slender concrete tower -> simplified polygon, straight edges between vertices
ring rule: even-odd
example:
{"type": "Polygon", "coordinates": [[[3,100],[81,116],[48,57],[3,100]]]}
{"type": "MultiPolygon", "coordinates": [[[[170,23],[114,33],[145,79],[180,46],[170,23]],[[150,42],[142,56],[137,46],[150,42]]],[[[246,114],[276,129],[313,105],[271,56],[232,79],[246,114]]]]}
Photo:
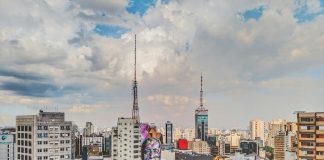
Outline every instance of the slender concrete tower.
{"type": "Polygon", "coordinates": [[[195,110],[195,138],[198,139],[202,139],[200,140],[205,141],[207,140],[208,132],[208,109],[206,109],[203,105],[203,91],[202,87],[203,83],[203,78],[201,75],[201,82],[200,99],[200,103],[199,107],[195,110]]]}
{"type": "Polygon", "coordinates": [[[137,88],[136,71],[136,34],[135,37],[135,41],[134,58],[135,61],[134,66],[134,73],[133,90],[133,101],[132,118],[137,120],[135,121],[138,123],[140,123],[139,109],[138,105],[137,88]]]}

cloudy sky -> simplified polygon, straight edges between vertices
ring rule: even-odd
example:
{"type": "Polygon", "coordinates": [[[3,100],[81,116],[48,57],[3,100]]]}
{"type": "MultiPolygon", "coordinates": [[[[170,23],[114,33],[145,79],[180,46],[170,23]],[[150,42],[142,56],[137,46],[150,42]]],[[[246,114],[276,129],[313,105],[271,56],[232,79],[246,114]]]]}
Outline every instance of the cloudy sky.
{"type": "Polygon", "coordinates": [[[137,45],[139,96],[139,103],[141,120],[161,125],[169,119],[177,126],[190,127],[194,126],[194,110],[199,105],[200,74],[204,75],[204,104],[209,110],[209,127],[226,128],[236,127],[247,128],[249,120],[256,118],[268,121],[276,118],[295,119],[294,111],[324,111],[324,0],[289,0],[285,1],[277,0],[266,1],[244,0],[163,0],[93,0],[56,0],[7,0],[0,3],[0,125],[15,125],[15,115],[36,114],[40,108],[49,111],[64,111],[68,119],[83,127],[86,121],[91,121],[98,127],[110,127],[116,124],[118,116],[131,117],[134,40],[134,34],[137,34],[137,45]]]}

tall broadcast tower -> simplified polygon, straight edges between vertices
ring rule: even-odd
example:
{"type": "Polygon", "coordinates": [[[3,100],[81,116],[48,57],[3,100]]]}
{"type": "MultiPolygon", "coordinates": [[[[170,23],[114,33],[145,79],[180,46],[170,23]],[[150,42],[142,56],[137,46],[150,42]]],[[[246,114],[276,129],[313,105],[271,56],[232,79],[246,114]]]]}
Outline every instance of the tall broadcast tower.
{"type": "Polygon", "coordinates": [[[134,58],[135,61],[134,66],[134,73],[133,90],[133,101],[132,118],[137,120],[135,121],[138,123],[140,123],[139,109],[138,104],[137,88],[136,71],[136,33],[135,36],[135,41],[134,58]]]}
{"type": "Polygon", "coordinates": [[[203,78],[201,74],[201,81],[200,88],[201,86],[200,95],[200,103],[199,107],[195,110],[195,135],[196,139],[202,139],[200,140],[205,141],[207,140],[208,130],[208,109],[206,109],[203,105],[203,91],[202,87],[203,83],[203,78]]]}

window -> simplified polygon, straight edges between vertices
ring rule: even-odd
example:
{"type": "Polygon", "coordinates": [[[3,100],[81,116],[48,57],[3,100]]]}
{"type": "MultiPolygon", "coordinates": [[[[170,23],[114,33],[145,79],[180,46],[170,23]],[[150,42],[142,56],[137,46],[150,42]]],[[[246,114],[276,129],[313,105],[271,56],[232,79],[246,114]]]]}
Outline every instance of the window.
{"type": "Polygon", "coordinates": [[[66,140],[65,143],[68,144],[71,142],[68,140],[66,140]]]}
{"type": "Polygon", "coordinates": [[[324,130],[324,126],[317,126],[317,130],[324,130]]]}
{"type": "Polygon", "coordinates": [[[32,131],[32,127],[30,125],[28,128],[28,131],[32,132],[30,131],[32,131]]]}
{"type": "Polygon", "coordinates": [[[42,160],[42,158],[43,157],[39,156],[38,155],[37,160],[42,160]]]}
{"type": "Polygon", "coordinates": [[[43,141],[43,144],[46,145],[48,144],[48,141],[43,141]]]}
{"type": "Polygon", "coordinates": [[[314,118],[307,118],[303,117],[305,118],[300,118],[300,121],[303,122],[313,122],[314,120],[314,118]]]}
{"type": "Polygon", "coordinates": [[[37,129],[38,130],[42,130],[42,126],[38,126],[37,129]]]}
{"type": "Polygon", "coordinates": [[[42,149],[37,149],[37,152],[42,152],[42,149]]]}
{"type": "Polygon", "coordinates": [[[315,128],[315,126],[300,126],[300,129],[303,130],[314,130],[315,128]]]}
{"type": "Polygon", "coordinates": [[[70,130],[70,126],[66,126],[66,130],[70,130]]]}
{"type": "Polygon", "coordinates": [[[19,125],[18,127],[18,131],[21,131],[21,127],[19,125]]]}
{"type": "Polygon", "coordinates": [[[38,133],[37,136],[37,138],[42,138],[42,134],[40,133],[38,133]]]}
{"type": "Polygon", "coordinates": [[[45,159],[45,160],[49,158],[46,156],[44,156],[43,159],[45,159]]]}
{"type": "Polygon", "coordinates": [[[44,148],[43,151],[44,152],[48,152],[48,148],[44,148]]]}
{"type": "Polygon", "coordinates": [[[43,128],[44,130],[48,130],[48,126],[44,126],[43,128]]]}
{"type": "Polygon", "coordinates": [[[314,134],[301,134],[301,138],[313,138],[314,136],[314,134]]]}
{"type": "Polygon", "coordinates": [[[44,133],[43,137],[44,135],[44,138],[48,138],[48,133],[44,133]]]}
{"type": "Polygon", "coordinates": [[[37,141],[38,146],[39,145],[42,145],[42,141],[37,141]]]}
{"type": "Polygon", "coordinates": [[[324,134],[319,134],[315,136],[318,138],[324,138],[324,134]]]}
{"type": "Polygon", "coordinates": [[[64,126],[59,127],[62,129],[60,130],[64,130],[64,126]]]}

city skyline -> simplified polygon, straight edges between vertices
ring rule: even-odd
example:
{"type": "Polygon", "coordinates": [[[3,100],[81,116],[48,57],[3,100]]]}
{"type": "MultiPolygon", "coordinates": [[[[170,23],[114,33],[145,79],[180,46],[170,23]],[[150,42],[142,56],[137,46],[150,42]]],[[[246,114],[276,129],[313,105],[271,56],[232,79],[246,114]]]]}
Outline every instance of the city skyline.
{"type": "Polygon", "coordinates": [[[134,45],[134,35],[137,34],[137,65],[138,103],[141,122],[152,122],[162,127],[169,120],[174,126],[193,127],[195,110],[199,105],[200,75],[204,75],[204,104],[208,109],[208,128],[247,128],[250,120],[259,119],[266,121],[281,118],[296,122],[294,111],[321,111],[323,104],[324,67],[323,63],[324,55],[324,30],[319,27],[324,25],[324,1],[287,1],[283,2],[253,1],[230,2],[226,1],[203,1],[199,4],[195,1],[155,0],[139,1],[101,1],[91,2],[83,1],[10,1],[0,2],[0,14],[2,18],[0,22],[0,125],[14,126],[16,115],[34,115],[46,106],[49,111],[58,110],[66,113],[66,119],[82,126],[89,121],[100,127],[111,127],[116,125],[118,117],[132,117],[132,92],[134,45]]]}

